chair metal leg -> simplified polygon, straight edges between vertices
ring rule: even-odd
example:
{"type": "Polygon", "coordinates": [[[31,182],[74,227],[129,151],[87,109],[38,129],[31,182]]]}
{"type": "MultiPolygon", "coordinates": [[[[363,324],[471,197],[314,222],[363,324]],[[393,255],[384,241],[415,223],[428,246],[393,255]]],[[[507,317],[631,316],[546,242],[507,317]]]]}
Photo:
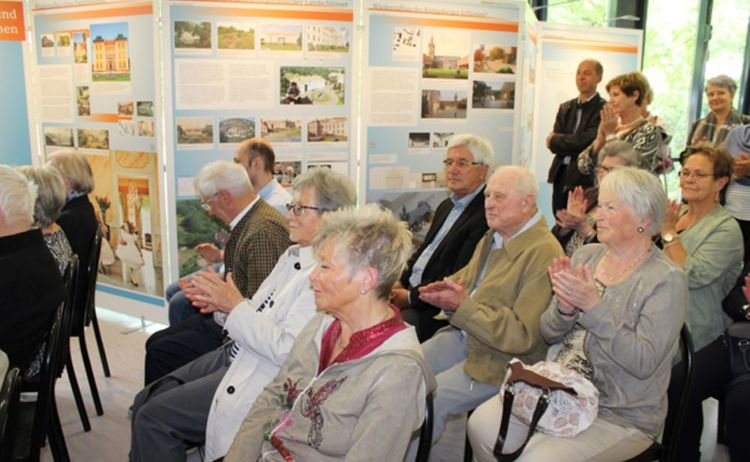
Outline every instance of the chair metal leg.
{"type": "Polygon", "coordinates": [[[96,309],[94,308],[91,313],[91,323],[92,323],[99,352],[105,377],[110,377],[111,375],[107,359],[101,334],[96,315],[96,309]]]}
{"type": "Polygon", "coordinates": [[[85,432],[89,432],[91,429],[90,423],[77,380],[70,355],[69,354],[66,363],[66,368],[77,408],[80,416],[83,427],[85,432]]]}
{"type": "Polygon", "coordinates": [[[55,462],[70,462],[70,457],[67,448],[58,413],[57,406],[54,396],[52,396],[50,402],[50,409],[47,433],[50,444],[50,448],[55,462]]]}
{"type": "Polygon", "coordinates": [[[90,360],[86,345],[85,336],[85,331],[79,337],[79,341],[81,353],[85,368],[96,411],[99,416],[103,415],[103,410],[90,360]]]}

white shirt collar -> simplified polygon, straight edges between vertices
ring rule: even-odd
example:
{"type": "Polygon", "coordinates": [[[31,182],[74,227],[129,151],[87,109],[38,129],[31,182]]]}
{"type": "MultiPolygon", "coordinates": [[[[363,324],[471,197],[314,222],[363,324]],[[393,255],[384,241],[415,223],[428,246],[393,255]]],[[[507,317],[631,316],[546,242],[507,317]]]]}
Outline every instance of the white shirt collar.
{"type": "Polygon", "coordinates": [[[229,224],[231,230],[233,230],[236,226],[244,217],[254,205],[260,198],[260,196],[256,194],[255,199],[249,204],[239,213],[235,217],[229,224]]]}

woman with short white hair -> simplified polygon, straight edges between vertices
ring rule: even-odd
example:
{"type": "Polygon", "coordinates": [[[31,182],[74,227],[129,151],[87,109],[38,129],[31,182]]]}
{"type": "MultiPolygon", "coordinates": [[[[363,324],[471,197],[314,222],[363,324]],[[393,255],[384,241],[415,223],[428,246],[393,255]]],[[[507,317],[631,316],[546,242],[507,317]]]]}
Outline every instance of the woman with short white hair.
{"type": "Polygon", "coordinates": [[[34,206],[37,187],[11,166],[0,165],[0,347],[8,356],[11,368],[19,367],[24,374],[45,339],[55,312],[63,298],[62,279],[55,262],[44,241],[41,230],[32,227],[34,206]]]}
{"type": "MultiPolygon", "coordinates": [[[[688,287],[685,274],[652,243],[652,236],[658,234],[665,214],[666,198],[658,179],[647,171],[631,167],[620,167],[608,174],[601,182],[596,220],[600,244],[581,246],[573,256],[557,258],[549,268],[554,296],[539,322],[542,338],[551,346],[547,359],[568,367],[591,381],[599,391],[598,415],[592,425],[574,437],[564,438],[538,432],[532,436],[518,460],[571,462],[628,460],[644,451],[662,431],[667,410],[665,396],[671,373],[671,359],[676,350],[678,336],[686,315],[688,287]]],[[[469,420],[469,437],[477,460],[495,462],[493,448],[498,437],[502,407],[500,396],[495,396],[477,408],[469,420]]],[[[521,447],[529,427],[512,416],[502,453],[508,454],[521,447]]]]}

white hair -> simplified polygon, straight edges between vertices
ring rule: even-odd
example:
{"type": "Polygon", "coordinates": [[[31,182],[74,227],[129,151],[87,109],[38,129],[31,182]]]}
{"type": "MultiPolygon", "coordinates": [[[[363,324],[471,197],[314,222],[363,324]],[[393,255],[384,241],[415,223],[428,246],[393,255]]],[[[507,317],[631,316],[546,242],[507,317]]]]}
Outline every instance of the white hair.
{"type": "Polygon", "coordinates": [[[220,160],[205,165],[198,173],[194,180],[194,186],[197,193],[205,197],[211,197],[217,194],[221,190],[228,192],[231,196],[236,197],[253,191],[252,185],[244,167],[229,161],[220,160]]]}
{"type": "Polygon", "coordinates": [[[34,207],[37,196],[37,186],[16,169],[6,165],[0,165],[0,210],[6,225],[23,225],[30,228],[34,220],[34,207]]]}

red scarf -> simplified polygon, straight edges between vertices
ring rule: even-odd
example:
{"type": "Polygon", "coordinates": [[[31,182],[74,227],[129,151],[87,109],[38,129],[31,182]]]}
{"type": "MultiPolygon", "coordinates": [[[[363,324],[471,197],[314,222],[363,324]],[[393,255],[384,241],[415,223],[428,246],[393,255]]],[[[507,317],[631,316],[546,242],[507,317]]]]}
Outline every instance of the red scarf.
{"type": "Polygon", "coordinates": [[[341,322],[337,319],[329,326],[323,336],[322,340],[318,374],[333,364],[354,360],[363,357],[378,347],[390,337],[400,331],[407,328],[401,317],[399,309],[393,305],[389,306],[394,312],[394,316],[380,323],[352,334],[348,343],[336,357],[332,359],[332,355],[341,334],[341,322]]]}

